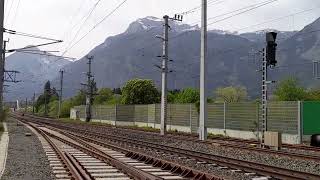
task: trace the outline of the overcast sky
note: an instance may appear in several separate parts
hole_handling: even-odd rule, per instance
[[[80,25],[83,21],[82,18],[86,16],[98,0],[6,0],[5,24],[5,28],[38,35],[64,40],[65,42],[58,45],[54,45],[48,46],[42,49],[49,50],[59,50],[61,54],[74,37]],[[254,31],[269,28],[281,30],[299,30],[319,17],[320,17],[320,0],[278,0],[278,1],[224,21],[210,25],[208,29],[219,29],[231,31],[237,31],[242,28],[241,32]],[[161,18],[164,14],[172,15],[186,11],[200,5],[201,0],[128,0],[123,6],[75,46],[66,53],[66,56],[79,58],[87,54],[92,48],[101,43],[109,36],[122,33],[128,26],[132,22],[139,18],[149,16],[153,16]],[[265,1],[266,0],[218,0],[208,6],[208,18],[212,17],[250,5]],[[119,4],[124,0],[101,0],[91,17],[83,27],[76,39],[77,40]],[[17,48],[32,44],[42,43],[46,41],[16,36],[10,36],[9,48]],[[247,27],[277,18],[285,16],[305,10],[313,8],[316,9],[289,17],[280,20],[249,28]],[[200,10],[185,16],[184,23],[189,23],[191,24],[200,20]],[[209,23],[218,20],[213,18]]]

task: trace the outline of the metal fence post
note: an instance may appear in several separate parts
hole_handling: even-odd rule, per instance
[[[189,121],[190,133],[192,133],[192,104],[189,104],[189,112],[190,110],[189,115]]]
[[[172,127],[172,104],[168,104],[169,107],[170,105],[169,111],[170,112],[165,114],[168,116],[168,114],[170,114],[169,119],[169,126],[170,124],[169,131],[173,130],[171,129]],[[168,119],[168,118],[169,117],[165,118]],[[165,125],[168,126],[168,124]],[[167,130],[167,127],[166,128]]]
[[[259,103],[257,103],[256,115],[257,121],[257,139],[259,143],[260,141],[260,133],[261,135],[260,130],[260,119],[259,110],[260,106],[259,108]]]
[[[298,134],[298,143],[301,144],[302,142],[302,129],[301,114],[301,101],[298,101],[298,109],[297,118],[298,130],[297,128]]]
[[[117,126],[117,103],[115,106],[115,126]]]
[[[99,116],[100,122],[101,123],[102,123],[102,119],[101,115],[102,105],[99,105],[98,118]]]
[[[156,128],[156,121],[157,117],[156,119],[157,113],[157,104],[154,104],[154,128]]]
[[[226,102],[224,102],[223,107],[224,105],[223,109],[224,107],[224,118],[223,116],[224,120],[224,133],[226,136]]]

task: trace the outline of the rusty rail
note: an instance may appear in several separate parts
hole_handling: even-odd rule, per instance
[[[130,144],[134,144],[140,147],[146,147],[154,149],[159,151],[181,155],[201,161],[217,163],[220,165],[227,166],[231,168],[238,169],[248,172],[255,172],[262,175],[270,176],[283,179],[320,179],[320,175],[313,174],[276,167],[253,162],[244,161],[236,159],[218,156],[210,154],[182,149],[164,145],[160,145],[158,144],[130,138],[115,136],[110,134],[91,132],[84,130],[76,129],[72,127],[68,127],[68,131],[72,130],[75,132],[83,134],[72,134],[81,138],[101,145],[107,146],[111,145],[106,143],[100,142],[107,137],[111,140]],[[66,126],[59,125],[46,122],[47,124],[51,124],[51,126],[55,126],[61,128],[66,128]],[[84,136],[85,135],[97,138],[98,137],[100,141],[94,139]]]
[[[79,164],[75,164],[69,159],[67,154],[62,152],[47,135],[47,134],[40,129],[31,124],[28,123],[28,125],[34,129],[41,135],[42,135],[45,140],[46,140],[56,153],[60,159],[61,160],[62,160],[64,165],[66,166],[70,173],[72,178],[75,180],[92,180],[92,176],[91,178],[87,173]]]

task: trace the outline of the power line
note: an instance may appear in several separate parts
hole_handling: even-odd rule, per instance
[[[245,27],[238,29],[235,30],[237,31],[242,31],[242,30],[258,26],[269,23],[277,21],[290,17],[300,14],[301,14],[315,10],[320,8],[318,7],[315,8],[313,8],[304,10],[294,13],[279,17],[280,18],[277,18],[269,20],[256,24]]]
[[[252,5],[242,8],[226,13],[216,16],[214,17],[221,17],[227,15],[231,13],[238,12],[240,10],[242,10],[247,9],[244,11],[240,11],[242,12],[227,17],[214,22],[207,25],[208,26],[213,24],[219,22],[229,19],[236,16],[253,10],[266,5],[275,2],[279,0],[269,0],[267,1],[266,1]],[[182,33],[170,38],[172,40],[184,35],[189,32],[184,32]],[[143,50],[144,48],[152,46],[158,43],[151,43],[153,44],[149,44],[149,45],[142,48],[137,49],[139,52],[139,50]],[[200,22],[198,21],[194,23],[191,24],[196,24]]]
[[[9,18],[11,11],[13,5],[15,0],[12,0],[12,2],[6,16],[5,21],[6,23],[9,19]]]
[[[93,7],[84,21],[83,21],[78,30],[71,41],[69,43],[66,47],[66,50],[62,53],[64,54],[72,43],[78,36],[80,32],[93,13],[97,7],[98,5],[101,1],[102,0],[98,0],[94,5]]]
[[[14,15],[11,26],[10,27],[11,30],[12,28],[13,27],[16,20],[17,15],[19,10],[20,5],[20,1],[22,0],[18,0],[18,3],[16,7],[16,13],[15,11]]]
[[[13,30],[8,29],[4,29],[4,33],[5,31],[6,33],[16,35],[28,37],[40,39],[52,41],[60,41],[62,40],[58,40],[54,39],[41,36],[37,35],[30,34],[28,33],[20,32]]]
[[[5,51],[9,53],[21,50],[33,48],[43,46],[54,44],[62,42],[63,41],[53,41],[55,42],[45,43],[37,45],[28,46],[23,48],[15,49],[11,49],[7,51]]]
[[[177,13],[183,15],[187,15],[198,11],[201,10],[201,6],[197,6],[195,7],[190,9],[184,12],[180,13]],[[208,6],[210,5],[214,5],[219,4],[225,1],[221,0],[212,0],[207,2]]]
[[[216,19],[216,18],[225,16],[231,14],[235,13],[240,11],[247,10],[250,8],[256,7],[260,5],[262,5],[266,3],[272,1],[276,1],[274,0],[269,0],[265,1],[258,3],[243,7],[244,8],[240,8],[226,13],[222,14],[212,17],[208,18],[208,20]]]
[[[71,29],[75,28],[78,23],[74,23],[74,27],[73,25],[73,21],[76,16],[77,18],[77,14],[79,14],[79,13],[82,8],[84,4],[83,1],[85,0],[82,0],[81,4],[80,2],[80,5],[76,11],[71,17],[70,15],[70,20],[68,24],[70,24],[70,28],[69,28],[64,32],[62,37],[60,38],[63,39],[65,37],[68,31],[71,31]],[[80,19],[81,20],[85,18],[85,17],[85,16]]]
[[[224,21],[231,18],[245,13],[256,9],[267,5],[275,2],[279,0],[271,0],[273,1],[269,1],[257,6],[255,6],[244,11],[242,11],[240,12],[229,16],[213,22],[210,23],[206,26],[209,26],[216,23]]]
[[[246,13],[241,11],[243,11],[246,10],[248,11],[245,12],[251,11],[249,8],[255,8],[253,7],[260,8],[257,6],[261,6],[265,4],[266,3],[273,1],[279,1],[277,0],[268,0],[266,1],[265,1],[258,3],[247,6],[234,10],[221,14],[217,15],[213,17],[208,18],[208,20],[210,20],[215,19],[219,17],[223,17],[227,15],[232,14],[236,12],[239,12],[240,10],[242,13]],[[201,22],[202,21],[198,21],[191,23],[191,25],[195,25]]]
[[[74,21],[74,20],[80,12],[85,3],[84,4],[84,0],[82,0],[79,7],[78,8],[74,13],[75,14],[71,15],[69,19],[70,19],[68,24],[70,25],[64,32],[60,39],[64,39],[68,34],[69,33],[71,33],[71,30],[75,28],[86,16],[81,17],[79,20],[80,21]],[[58,48],[58,45],[55,47]]]
[[[128,1],[126,0],[123,1],[114,9],[109,13],[100,21],[93,26],[93,28],[92,28],[77,41],[69,48],[62,54],[62,56],[64,55],[71,49],[75,46],[87,36],[102,23],[112,15],[123,5]]]
[[[41,51],[39,52],[31,52],[18,50],[16,52],[20,53],[31,54],[42,55],[47,56],[60,58],[73,60],[76,58],[68,57],[63,57],[51,54],[46,53]]]

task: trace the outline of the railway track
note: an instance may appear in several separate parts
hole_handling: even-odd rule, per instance
[[[217,137],[211,138],[206,141],[199,141],[197,135],[192,135],[185,133],[175,134],[169,133],[165,136],[176,138],[175,139],[185,140],[204,143],[210,144],[215,143],[219,144],[223,146],[229,146],[227,145],[233,143],[233,145],[238,144],[238,148],[247,148],[247,149],[261,151],[258,149],[251,146],[253,145],[259,145],[259,142],[255,140],[250,140],[231,138],[221,137]],[[320,148],[304,145],[303,145],[282,144],[282,147],[286,149],[292,149],[310,151],[319,152],[320,154]],[[150,135],[154,135],[158,136],[158,133],[145,131],[141,130],[131,129],[133,128],[120,127],[126,130],[127,132],[140,133],[142,132]],[[107,126],[103,125],[93,125],[95,126],[104,128],[108,128]],[[26,116],[42,119],[44,117],[37,117],[30,115]],[[280,151],[276,151],[270,152],[273,150],[269,150],[270,153],[275,153]],[[50,120],[54,120],[51,118],[44,118],[45,119]]]
[[[76,136],[63,131],[46,127],[39,123],[26,121],[25,117],[17,119],[33,128],[39,136],[48,157],[50,164],[57,179],[73,179],[78,180],[83,179],[87,180],[91,179],[112,180],[125,180],[129,179],[150,180],[162,180],[166,179],[175,180],[193,179],[198,180],[206,180],[223,179],[216,176],[197,171],[187,167],[182,166],[154,158],[141,154],[137,154],[131,151],[115,146],[102,146],[84,140]]]
[[[147,142],[142,140],[132,139],[124,137],[115,136],[110,134],[79,129],[71,126],[62,125],[58,125],[51,122],[46,122],[50,126],[61,133],[67,135],[75,136],[88,142],[99,145],[105,147],[114,148],[111,144],[115,144],[120,143],[129,145],[133,145],[138,149],[150,149],[164,153],[170,154],[174,154],[181,157],[194,159],[201,163],[213,165],[230,169],[234,171],[253,172],[266,177],[267,178],[271,177],[281,179],[320,179],[319,175],[302,172],[276,167],[266,165],[252,162],[245,161],[203,153],[189,150],[181,149],[169,146],[161,145],[154,143]],[[134,157],[143,157],[142,155],[136,152],[126,152],[127,156]],[[127,150],[121,149],[119,150],[123,152]],[[41,121],[41,118],[37,119]]]
[[[320,155],[316,155],[303,153],[299,153],[290,151],[284,151],[278,150],[280,151],[269,149],[262,149],[256,146],[258,143],[257,141],[249,140],[231,139],[230,141],[226,138],[220,138],[210,139],[206,141],[201,141],[193,137],[184,136],[178,135],[167,134],[166,136],[169,138],[173,138],[178,140],[191,141],[199,143],[203,143],[211,145],[217,145],[226,147],[231,148],[237,148],[250,151],[255,151],[260,153],[264,153],[277,155],[286,156],[290,158],[293,158],[305,160],[320,161]],[[295,149],[309,151],[320,152],[320,148],[308,146],[300,145],[292,145],[286,144],[285,143],[284,148],[291,149]],[[138,133],[142,131],[136,130],[126,129],[127,132]],[[151,132],[143,132],[145,133],[153,136],[157,136],[159,135]],[[98,124],[97,127],[101,127]],[[109,128],[104,126],[103,128]]]

